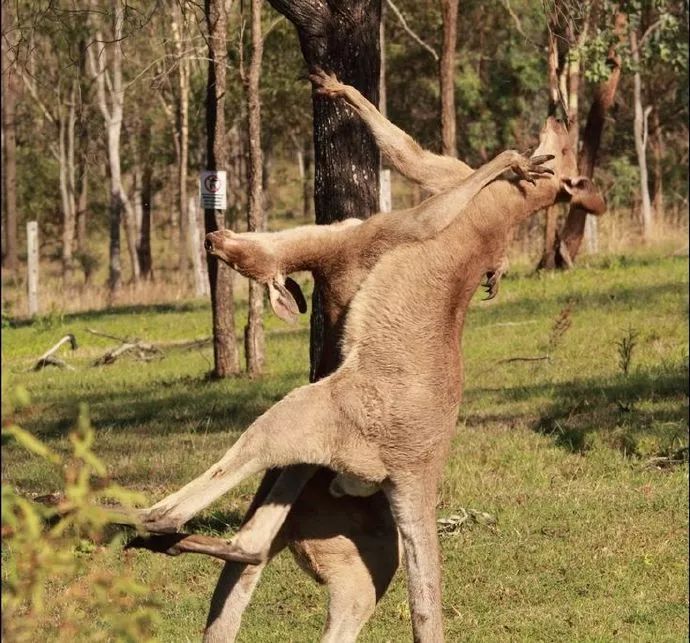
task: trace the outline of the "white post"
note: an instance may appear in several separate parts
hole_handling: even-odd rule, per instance
[[[29,221],[27,224],[27,259],[28,277],[27,281],[28,287],[28,315],[32,317],[38,313],[39,306],[38,297],[39,263],[38,236],[38,225],[37,221]]]
[[[203,234],[199,225],[199,210],[197,206],[197,199],[195,195],[189,198],[187,211],[188,215],[188,228],[190,248],[190,253],[192,257],[195,288],[195,292],[196,296],[204,296],[209,294],[209,286],[205,253],[203,246]]]
[[[391,212],[392,208],[391,181],[391,171],[388,169],[382,169],[380,172],[380,190],[379,199],[380,203],[379,207],[381,212]]]
[[[585,221],[585,240],[588,254],[596,254],[598,251],[598,221],[596,217],[588,214]]]

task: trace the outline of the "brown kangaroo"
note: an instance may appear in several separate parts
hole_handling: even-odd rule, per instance
[[[304,462],[328,466],[351,477],[382,485],[390,500],[405,543],[415,639],[441,640],[439,577],[433,509],[437,481],[459,404],[461,366],[457,335],[461,331],[465,308],[482,275],[500,265],[510,229],[529,214],[565,195],[574,196],[593,213],[603,211],[603,202],[588,183],[574,177],[575,162],[564,128],[551,118],[544,127],[538,152],[553,156],[553,177],[542,177],[534,187],[521,186],[514,181],[495,181],[476,196],[468,207],[456,208],[468,192],[459,175],[472,171],[460,162],[420,151],[407,174],[422,174],[414,164],[442,158],[446,179],[451,167],[457,168],[455,187],[432,198],[398,221],[428,216],[431,221],[442,220],[431,239],[395,237],[395,245],[372,267],[366,264],[361,289],[354,295],[345,326],[344,363],[335,373],[319,383],[297,389],[256,421],[220,462],[196,480],[152,508],[145,522],[151,529],[175,528],[250,473],[271,466]],[[317,245],[331,260],[332,278],[336,283],[343,231],[354,247],[376,242],[380,233],[367,236],[367,222],[354,226],[342,225],[333,239],[317,234]],[[379,116],[368,121],[383,149],[391,158],[415,143]],[[294,307],[283,277],[293,268],[289,262],[271,277],[273,308]],[[360,105],[350,87],[343,94],[363,116],[374,106]],[[293,239],[286,238],[284,248],[294,250]],[[425,301],[425,293],[434,292],[435,301]],[[377,215],[368,227],[375,230]],[[230,245],[237,241],[225,234]],[[237,263],[250,273],[253,268]]]

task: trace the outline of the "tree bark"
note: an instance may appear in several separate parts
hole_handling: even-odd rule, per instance
[[[13,65],[10,61],[6,47],[6,36],[2,37],[2,57],[6,67],[5,72],[2,76],[2,120],[3,148],[3,201],[5,218],[4,223],[4,244],[3,267],[13,273],[18,269],[17,217],[16,164],[16,127],[15,116],[16,112],[17,78]],[[5,30],[10,33],[12,20],[11,11],[6,11],[6,3],[2,2],[2,22]]]
[[[263,178],[263,158],[261,146],[261,107],[259,89],[263,50],[263,37],[261,29],[261,10],[262,0],[251,0],[251,56],[245,86],[247,104],[249,156],[248,170],[248,205],[247,216],[248,232],[261,231],[264,227]],[[250,376],[254,377],[262,373],[265,359],[264,342],[264,330],[262,321],[264,288],[254,280],[249,280],[248,319],[244,330],[246,369]]]
[[[556,116],[560,102],[559,85],[559,61],[556,37],[553,31],[550,27],[547,32],[548,40],[548,55],[547,59],[548,67],[549,97],[548,112],[549,116]],[[556,267],[556,258],[557,226],[558,211],[556,206],[550,206],[545,211],[544,244],[542,257],[538,265],[537,270],[545,269],[550,271]]]
[[[187,189],[188,169],[189,131],[189,93],[190,89],[189,76],[189,61],[183,52],[181,28],[182,20],[180,5],[176,2],[173,7],[173,17],[171,25],[177,60],[178,74],[178,107],[177,114],[179,137],[178,175],[179,231],[180,235],[178,268],[182,274],[186,273],[189,265],[189,252],[190,244],[187,205],[188,205]]]
[[[62,271],[63,281],[66,285],[71,281],[73,262],[73,250],[76,220],[75,169],[74,146],[76,113],[75,108],[76,91],[73,86],[67,106],[67,113],[61,110],[57,117],[58,123],[58,152],[59,180],[63,214],[62,243]]]
[[[141,278],[145,280],[150,280],[154,278],[151,247],[152,201],[152,170],[151,147],[151,124],[145,120],[140,135],[142,153],[140,158],[139,187],[137,196],[140,215],[140,222],[138,226],[137,253],[140,266]]]
[[[133,210],[122,183],[120,149],[120,141],[123,117],[124,95],[122,76],[122,61],[121,44],[124,15],[124,9],[118,0],[113,1],[113,37],[109,47],[112,59],[109,69],[106,59],[106,48],[102,35],[97,32],[95,45],[88,49],[92,75],[96,80],[98,102],[106,128],[107,150],[110,179],[110,238],[109,253],[110,257],[109,278],[109,288],[113,294],[120,288],[122,276],[121,259],[120,224],[124,217],[126,236],[132,271],[132,280],[138,282],[140,274],[138,258],[136,250],[136,229]],[[109,83],[106,83],[106,74],[109,74]],[[106,91],[110,99],[109,104]]]
[[[354,112],[341,102],[313,94],[314,121],[315,181],[314,195],[316,224],[325,224],[351,217],[366,218],[378,210],[379,194],[378,183],[380,156],[373,137]],[[296,27],[305,60],[310,67],[317,65],[336,74],[343,82],[353,85],[374,104],[378,104],[380,72],[379,29],[380,21],[380,0],[329,0],[317,3],[306,0],[270,0],[273,7],[288,18]],[[340,363],[338,344],[340,330],[325,315],[321,304],[323,283],[317,275],[315,282],[311,322],[310,355],[310,379],[314,381],[333,371]]]
[[[441,125],[442,145],[442,154],[457,157],[456,128],[456,118],[454,86],[457,33],[458,7],[459,0],[442,0],[443,30],[442,50],[440,60]]]
[[[648,240],[651,236],[654,223],[650,196],[648,170],[646,155],[648,136],[648,118],[651,107],[644,109],[642,101],[642,86],[641,75],[639,70],[640,60],[637,34],[635,29],[631,27],[629,36],[630,40],[631,56],[636,69],[633,76],[634,132],[634,140],[638,163],[640,183],[641,215],[643,239]]]
[[[206,165],[208,170],[226,170],[228,163],[227,147],[225,137],[226,55],[226,30],[227,20],[225,0],[204,0],[204,10],[208,33],[208,67],[206,107],[207,160]],[[213,377],[222,378],[236,374],[239,370],[237,345],[234,327],[233,273],[231,269],[211,255],[207,255],[209,281],[211,293],[213,333],[214,363]],[[225,214],[223,210],[205,209],[205,233],[212,232],[225,227]]]
[[[582,145],[578,160],[578,171],[583,175],[592,178],[594,173],[606,115],[614,103],[621,72],[621,59],[617,52],[617,46],[623,35],[627,19],[622,12],[616,16],[614,29],[617,35],[617,41],[610,47],[607,58],[607,64],[610,69],[609,77],[602,81],[596,89],[582,136]],[[561,232],[556,254],[556,268],[569,268],[577,257],[583,238],[587,213],[577,206],[571,206]]]
[[[657,221],[661,221],[664,216],[663,172],[663,167],[662,163],[664,154],[664,148],[663,133],[659,116],[659,110],[655,109],[652,113],[653,127],[652,149],[653,151],[654,164],[653,168],[654,174],[654,192],[653,201],[654,215]]]

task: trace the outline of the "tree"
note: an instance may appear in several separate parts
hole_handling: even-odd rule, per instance
[[[110,182],[110,208],[109,285],[111,292],[116,292],[120,287],[122,274],[120,252],[120,223],[124,216],[127,243],[131,265],[133,282],[138,282],[140,275],[139,262],[136,249],[136,229],[133,208],[123,186],[121,169],[120,140],[123,120],[125,87],[123,83],[122,66],[122,48],[124,17],[124,7],[119,0],[112,0],[112,28],[108,40],[104,39],[102,30],[95,24],[95,42],[88,48],[90,71],[96,83],[97,99],[106,129],[106,142]]]
[[[248,174],[248,199],[247,222],[249,231],[260,231],[264,228],[263,159],[261,144],[261,104],[259,89],[263,50],[263,39],[261,23],[261,12],[262,0],[251,0],[251,55],[247,73],[243,75],[247,105],[249,153]],[[250,376],[257,376],[262,372],[264,363],[264,332],[262,320],[264,287],[253,280],[249,280],[248,317],[244,332],[245,342],[246,367]]]
[[[226,34],[227,16],[224,0],[205,0],[204,11],[207,30],[208,54],[208,67],[206,105],[206,138],[207,142],[206,167],[210,170],[222,170],[228,166],[228,156],[225,134],[226,64]],[[238,355],[234,326],[233,277],[232,269],[214,257],[208,254],[207,259],[212,308],[214,363],[213,375],[218,378],[224,378],[239,372]],[[206,209],[204,218],[206,234],[225,227],[225,214],[223,210]]]
[[[673,70],[676,74],[687,71],[687,49],[679,51],[679,15],[684,13],[687,22],[687,4],[670,2],[666,0],[648,0],[644,2],[637,0],[625,4],[628,14],[628,32],[630,52],[630,65],[633,77],[633,100],[634,114],[633,125],[634,141],[639,173],[642,229],[643,239],[648,240],[652,235],[655,222],[649,186],[649,174],[647,160],[647,149],[650,131],[649,118],[655,107],[654,102],[660,103],[660,97],[653,101],[650,94],[648,99],[649,103],[644,105],[643,73],[653,77],[652,71],[658,66]],[[657,115],[655,119],[655,131],[659,130],[661,126]]]
[[[313,99],[313,121],[315,160],[315,212],[317,224],[329,223],[351,217],[365,218],[379,209],[378,181],[380,160],[377,146],[368,130],[352,111],[338,102],[316,95]],[[288,18],[297,29],[303,55],[309,67],[319,66],[333,72],[343,81],[356,87],[374,104],[378,104],[380,61],[379,43],[380,3],[376,0],[331,0],[321,3],[313,3],[306,0],[270,0],[273,7]],[[325,315],[321,304],[323,283],[317,278],[315,282],[311,323],[310,356],[312,382],[332,371],[340,362],[340,355],[322,351],[324,345],[335,346],[339,331]]]
[[[16,147],[16,131],[15,110],[17,90],[17,79],[13,61],[9,51],[8,42],[9,36],[2,35],[2,60],[3,64],[2,75],[2,136],[3,168],[3,201],[5,218],[3,227],[4,231],[4,243],[3,266],[13,273],[18,267],[17,226]],[[7,11],[8,0],[2,0],[2,24],[9,32],[13,21],[12,11]]]
[[[457,156],[456,133],[455,86],[455,53],[457,37],[458,6],[459,0],[442,0],[443,26],[443,42],[442,46],[439,71],[441,100],[441,123],[442,153],[446,155]]]
[[[173,1],[171,25],[177,63],[178,94],[176,119],[177,125],[178,143],[177,148],[179,152],[178,157],[179,234],[180,238],[179,251],[179,270],[183,273],[187,271],[190,247],[189,231],[187,185],[189,142],[189,105],[190,83],[190,69],[189,60],[183,49],[182,31],[184,23],[181,4]]]
[[[592,47],[592,55],[590,78],[597,81],[580,146],[579,111],[580,76],[581,62],[586,50],[591,11],[591,6],[577,7],[553,5],[549,20],[549,66],[550,100],[549,113],[554,114],[559,103],[567,114],[572,143],[576,150],[580,147],[578,158],[578,171],[589,178],[593,177],[606,115],[613,104],[620,77],[621,59],[618,53],[625,25],[625,16],[620,12],[615,12],[613,22],[610,15],[605,13],[600,18],[603,24],[598,41]],[[544,243],[544,251],[538,267],[547,269],[571,267],[579,252],[585,231],[587,212],[576,206],[571,205],[560,233],[556,229],[556,208],[548,208],[546,216]],[[554,35],[552,26],[565,33],[562,37]],[[566,51],[559,55],[557,45],[559,41]],[[558,76],[558,98],[553,84]],[[580,24],[576,25],[573,14],[578,16]],[[602,56],[602,43],[606,43],[603,49],[607,55]]]

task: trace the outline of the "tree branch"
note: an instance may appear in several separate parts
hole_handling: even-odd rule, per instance
[[[391,9],[398,19],[405,32],[417,43],[431,54],[435,61],[439,61],[439,56],[433,47],[432,47],[424,41],[410,28],[404,17],[396,5],[390,0],[386,0],[386,4]]]
[[[300,30],[307,29],[313,21],[323,22],[325,14],[330,13],[330,9],[323,0],[268,0],[274,9],[284,16]]]

